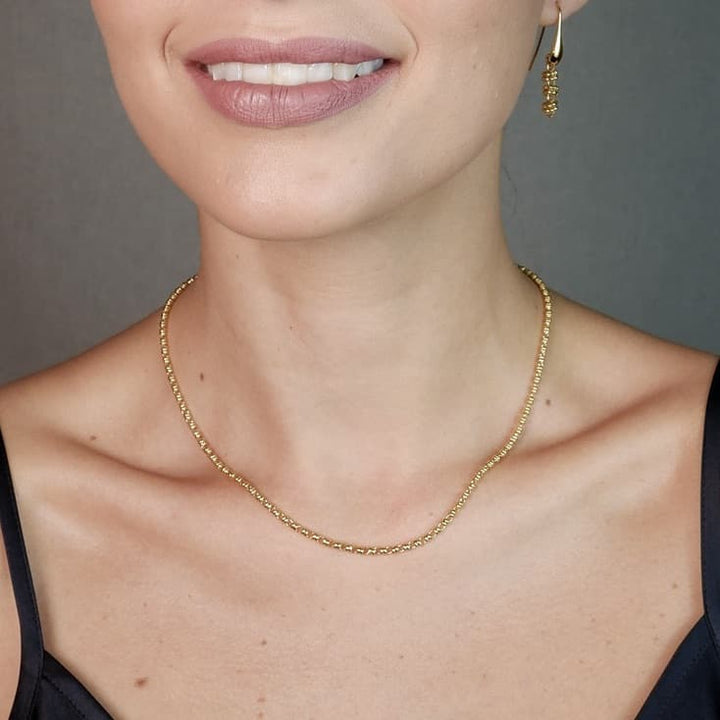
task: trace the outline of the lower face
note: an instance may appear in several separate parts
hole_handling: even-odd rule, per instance
[[[526,75],[543,0],[332,0],[240,3],[221,0],[92,0],[119,95],[134,127],[156,162],[205,214],[238,234],[261,239],[295,239],[328,235],[366,223],[429,193],[476,159],[496,140],[513,108]],[[285,56],[266,55],[263,40],[273,44],[300,38]]]

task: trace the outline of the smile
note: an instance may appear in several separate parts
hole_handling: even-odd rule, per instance
[[[372,96],[398,77],[401,61],[383,50],[360,42],[337,38],[301,37],[274,43],[255,38],[229,38],[217,41],[188,52],[185,57],[185,67],[211,109],[226,119],[240,125],[265,128],[282,128],[316,122],[344,112],[358,105],[369,105],[367,109],[360,110],[365,121],[378,113],[378,103],[387,101],[387,96],[372,102]]]
[[[385,61],[381,58],[354,64],[338,62],[326,62],[307,64],[285,63],[256,63],[224,62],[203,66],[204,71],[215,81],[236,82],[243,82],[254,84],[293,86],[336,80],[346,82],[371,74],[383,67]]]

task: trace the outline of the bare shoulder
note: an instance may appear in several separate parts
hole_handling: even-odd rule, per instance
[[[593,502],[613,509],[619,518],[643,518],[648,537],[672,537],[675,544],[685,544],[676,556],[697,560],[694,544],[699,537],[698,512],[704,435],[708,395],[718,363],[718,355],[663,339],[556,295],[557,314],[548,359],[549,383],[539,397],[539,407],[535,408],[540,448],[558,448],[553,470],[561,468],[571,480],[582,478],[579,492],[591,491]],[[647,562],[657,557],[659,543],[647,543]],[[695,566],[681,569],[694,577]]]
[[[81,600],[69,600],[73,586],[79,584],[88,588],[112,555],[112,528],[126,527],[131,510],[126,499],[148,478],[140,462],[148,437],[157,446],[156,436],[166,431],[157,421],[161,415],[176,419],[171,413],[156,338],[157,319],[154,314],[90,350],[56,366],[15,381],[0,388],[0,427],[7,453],[14,492],[37,600],[46,647],[71,646],[71,642],[59,636],[57,619],[83,606]],[[0,717],[8,717],[18,683],[20,656],[20,631],[4,543],[0,543]]]
[[[48,369],[17,380],[0,388],[0,428],[6,449],[22,533],[30,565],[46,648],[71,647],[74,639],[62,636],[72,624],[64,622],[67,615],[84,612],[83,599],[72,596],[73,586],[107,586],[103,571],[116,548],[111,547],[118,527],[126,528],[133,508],[127,500],[148,478],[139,461],[148,438],[157,446],[156,435],[165,433],[157,418],[164,415],[176,419],[167,409],[169,400],[157,342],[157,317],[153,314],[110,339],[76,357]],[[8,717],[17,687],[20,664],[20,628],[4,543],[0,543],[0,717]]]
[[[587,423],[576,418],[578,427],[613,418],[620,422],[639,412],[656,412],[658,421],[667,412],[670,420],[684,408],[691,411],[704,410],[704,402],[718,359],[718,355],[658,337],[556,294],[556,309],[549,363],[556,366],[555,376],[566,400],[570,422],[574,413],[585,414]]]
[[[44,370],[22,378],[0,387],[0,424],[30,426],[36,431],[63,429],[68,436],[77,432],[84,421],[106,416],[115,410],[120,413],[127,410],[127,400],[131,397],[128,382],[142,392],[142,381],[158,358],[149,356],[156,349],[148,344],[149,335],[153,332],[156,317],[152,315],[75,357]]]
[[[122,447],[129,449],[154,426],[154,415],[162,411],[162,401],[167,399],[163,393],[161,360],[155,339],[157,319],[155,313],[106,341],[65,362],[0,387],[0,425],[8,450],[13,477],[59,477],[65,460],[87,455],[115,456],[121,462]]]
[[[606,502],[621,517],[644,517],[652,530],[688,539],[685,557],[696,557],[691,544],[697,537],[697,513],[702,465],[702,452],[708,394],[719,359],[716,355],[655,336],[556,294],[554,316],[546,367],[525,447],[536,468],[546,468],[548,476],[563,477],[572,485],[572,492],[590,493],[596,503]],[[647,548],[648,554],[657,551],[655,544]]]

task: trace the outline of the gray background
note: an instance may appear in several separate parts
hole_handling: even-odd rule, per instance
[[[515,259],[532,267],[557,291],[648,332],[720,354],[720,283],[716,277],[720,266],[720,80],[720,3],[716,0],[673,2],[666,0],[595,0],[566,24],[566,53],[561,67],[561,111],[553,122],[539,114],[540,56],[507,129],[503,178],[505,218]],[[101,43],[87,2],[1,1],[0,54],[2,65],[0,116],[0,331],[1,343],[0,382],[63,360],[114,333],[156,308],[180,279],[192,273],[197,263],[195,209],[149,159],[127,122],[113,90]],[[543,53],[553,37],[546,32]]]

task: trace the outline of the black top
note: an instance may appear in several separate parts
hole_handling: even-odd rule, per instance
[[[701,558],[704,614],[681,642],[644,704],[636,720],[720,720],[720,544],[720,357],[708,393],[703,442],[700,519],[701,527]],[[10,720],[113,720],[111,716],[78,680],[44,648],[38,612],[3,440],[0,432],[0,519],[18,611],[21,634],[21,663],[19,681]]]

